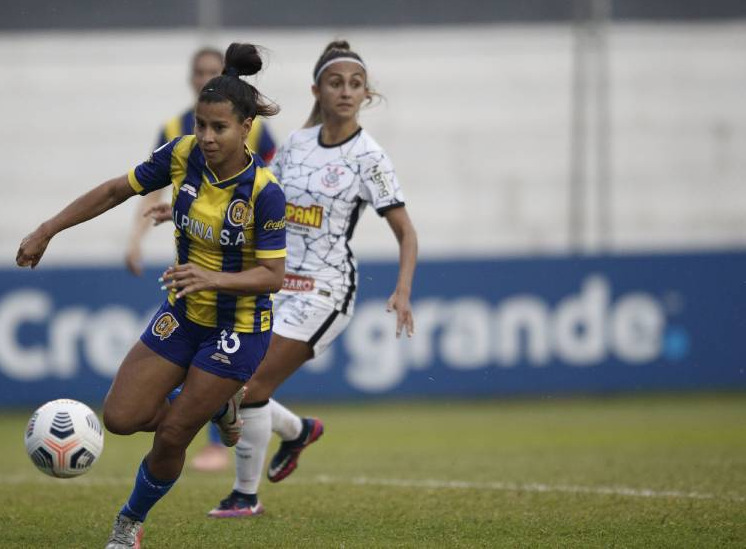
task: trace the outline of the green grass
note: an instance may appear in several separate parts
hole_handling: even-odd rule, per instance
[[[328,406],[306,405],[297,409],[324,418],[328,432],[303,457],[299,471],[279,485],[262,484],[260,495],[268,513],[256,519],[210,521],[204,514],[231,490],[232,474],[201,474],[187,470],[169,495],[156,506],[147,520],[144,546],[149,548],[328,547],[746,547],[746,395],[558,400],[392,403]],[[0,478],[0,544],[3,548],[70,547],[103,547],[115,514],[128,495],[135,469],[150,443],[150,436],[119,437],[107,434],[104,456],[89,474],[77,480],[53,480],[37,472],[25,454],[22,441],[27,412],[0,415],[0,441],[4,450]],[[638,490],[626,496],[623,489]]]

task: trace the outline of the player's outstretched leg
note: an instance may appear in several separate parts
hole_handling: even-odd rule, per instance
[[[301,419],[296,417],[301,423],[300,433],[295,438],[287,439],[280,430],[275,429],[284,439],[269,465],[267,473],[268,479],[272,482],[279,482],[291,474],[297,467],[300,454],[304,449],[321,437],[324,432],[324,424],[317,418],[305,418]],[[277,422],[276,417],[280,415],[294,414],[272,399],[271,403],[272,409],[273,428]]]
[[[232,492],[207,514],[211,518],[239,518],[255,516],[263,513],[264,509],[257,497],[258,487],[261,480],[266,450],[270,440],[272,431],[271,418],[268,402],[264,401],[258,403],[243,405],[239,413],[243,423],[240,439],[235,449],[236,475]]]

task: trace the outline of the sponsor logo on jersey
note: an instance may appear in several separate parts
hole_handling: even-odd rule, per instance
[[[330,188],[334,188],[339,185],[341,178],[344,174],[344,169],[338,166],[327,166],[327,170],[326,174],[322,178],[322,183],[325,187]]]
[[[152,333],[162,341],[170,337],[179,325],[179,323],[171,313],[165,312],[158,317],[153,324],[152,329]]]
[[[197,219],[191,218],[187,215],[181,214],[174,208],[173,219],[174,223],[177,229],[183,233],[182,237],[188,235],[193,238],[205,240],[214,243],[218,243],[222,246],[243,246],[247,241],[247,237],[243,231],[239,231],[234,236],[229,229],[215,230],[205,222]]]
[[[273,230],[280,230],[285,228],[286,224],[285,217],[279,220],[269,220],[263,225],[263,229],[268,231]]]
[[[303,225],[316,228],[320,228],[322,223],[323,213],[323,206],[317,205],[313,205],[306,207],[295,205],[288,202],[286,205],[286,217],[287,222]]]
[[[283,280],[282,290],[301,292],[306,292],[314,290],[315,281],[313,278],[290,274],[286,274]]]
[[[378,191],[378,198],[381,199],[386,198],[392,195],[392,186],[388,176],[380,170],[380,166],[377,164],[372,167],[372,173],[371,177],[374,184]]]
[[[237,199],[231,202],[227,210],[227,215],[229,223],[235,227],[239,227],[242,226],[246,228],[253,221],[253,217],[251,205],[245,201],[240,199]]]

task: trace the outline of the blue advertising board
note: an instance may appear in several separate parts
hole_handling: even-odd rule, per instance
[[[359,297],[351,324],[325,354],[306,365],[283,386],[277,395],[294,399],[332,400],[377,397],[552,395],[644,391],[746,389],[746,314],[746,252],[667,254],[442,261],[422,261],[418,267],[413,299],[416,333],[412,339],[395,338],[395,316],[384,311],[398,271],[395,262],[370,262],[361,264]],[[156,280],[161,271],[151,270],[138,279],[118,268],[44,268],[32,271],[9,268],[0,270],[0,406],[32,406],[64,396],[99,405],[120,362],[164,297]]]

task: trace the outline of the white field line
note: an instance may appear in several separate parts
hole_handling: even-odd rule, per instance
[[[730,494],[719,494],[666,490],[657,490],[616,486],[598,486],[560,485],[534,483],[489,482],[401,479],[370,478],[366,477],[343,478],[324,475],[318,475],[309,479],[295,478],[290,481],[295,484],[310,485],[344,485],[407,488],[416,488],[430,490],[468,490],[539,493],[563,493],[646,498],[689,499],[702,500],[716,500],[738,502],[746,502],[746,497]],[[114,486],[131,485],[133,477],[110,476],[106,477],[90,476],[67,480],[49,478],[40,473],[28,475],[0,475],[0,486],[28,484],[66,484],[86,486]],[[195,484],[215,484],[217,478],[206,476],[191,476],[184,482]]]
[[[533,483],[491,482],[450,481],[436,480],[379,479],[360,477],[349,479],[338,479],[333,477],[317,476],[312,483],[319,484],[344,484],[382,486],[409,488],[479,490],[542,493],[567,493],[624,496],[628,497],[718,500],[724,500],[738,502],[746,502],[746,497],[725,494],[721,495],[707,493],[644,489],[623,487],[560,485]]]

